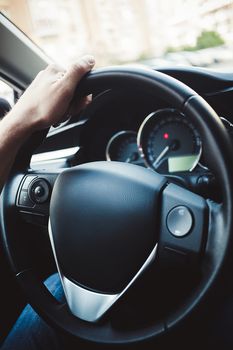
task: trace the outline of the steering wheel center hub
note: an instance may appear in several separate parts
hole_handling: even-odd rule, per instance
[[[143,265],[155,246],[157,241],[156,229],[159,230],[158,211],[158,202],[161,191],[166,182],[163,177],[138,166],[114,162],[95,162],[75,167],[64,172],[60,175],[54,187],[51,201],[50,214],[50,221],[55,250],[59,266],[63,274],[72,281],[92,291],[113,294],[121,292],[134,277]]]

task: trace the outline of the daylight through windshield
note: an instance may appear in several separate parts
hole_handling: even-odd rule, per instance
[[[176,65],[201,66],[226,71],[232,71],[233,65],[233,0],[96,0],[0,0],[0,10],[18,26],[52,58],[62,64],[66,64],[75,60],[83,54],[90,53],[95,55],[98,66],[117,64],[140,63],[152,66],[172,66]]]

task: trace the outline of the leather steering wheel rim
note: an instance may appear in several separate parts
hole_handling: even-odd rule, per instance
[[[139,330],[128,332],[122,332],[113,328],[110,322],[89,324],[74,317],[69,311],[66,304],[60,304],[48,291],[42,282],[37,279],[31,267],[20,260],[23,254],[17,252],[17,245],[14,241],[16,227],[12,224],[12,220],[16,214],[15,200],[17,177],[27,170],[35,144],[35,137],[28,140],[27,145],[22,148],[17,157],[9,178],[4,188],[1,199],[1,228],[5,249],[15,275],[27,296],[30,303],[39,314],[52,325],[72,335],[95,343],[118,344],[127,344],[141,342],[158,336],[164,333],[167,328],[171,329],[186,318],[196,306],[200,304],[206,294],[217,281],[218,276],[226,261],[232,238],[233,218],[233,178],[232,145],[228,134],[219,118],[207,102],[191,89],[182,83],[162,73],[147,69],[114,67],[116,68],[98,69],[90,73],[83,79],[78,88],[80,95],[85,95],[103,89],[136,88],[165,100],[175,108],[186,114],[198,129],[204,142],[205,151],[211,156],[210,164],[212,170],[220,183],[223,196],[223,202],[209,218],[209,231],[207,240],[205,256],[203,260],[204,269],[203,278],[191,297],[182,306],[177,312],[167,318],[162,325],[156,323]],[[37,134],[39,142],[45,137],[45,131]]]

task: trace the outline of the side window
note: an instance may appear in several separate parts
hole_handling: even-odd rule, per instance
[[[14,91],[12,87],[11,87],[6,83],[0,79],[0,99],[3,99],[7,101],[10,105],[12,107],[14,103]]]

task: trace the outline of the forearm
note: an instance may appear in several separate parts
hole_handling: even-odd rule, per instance
[[[26,124],[20,123],[18,116],[15,113],[14,108],[0,123],[0,184],[0,191],[1,191],[7,178],[13,163],[16,155],[18,151],[22,145],[30,135],[34,127],[30,124],[30,119],[29,115],[27,120],[26,115],[24,119],[29,121]]]

